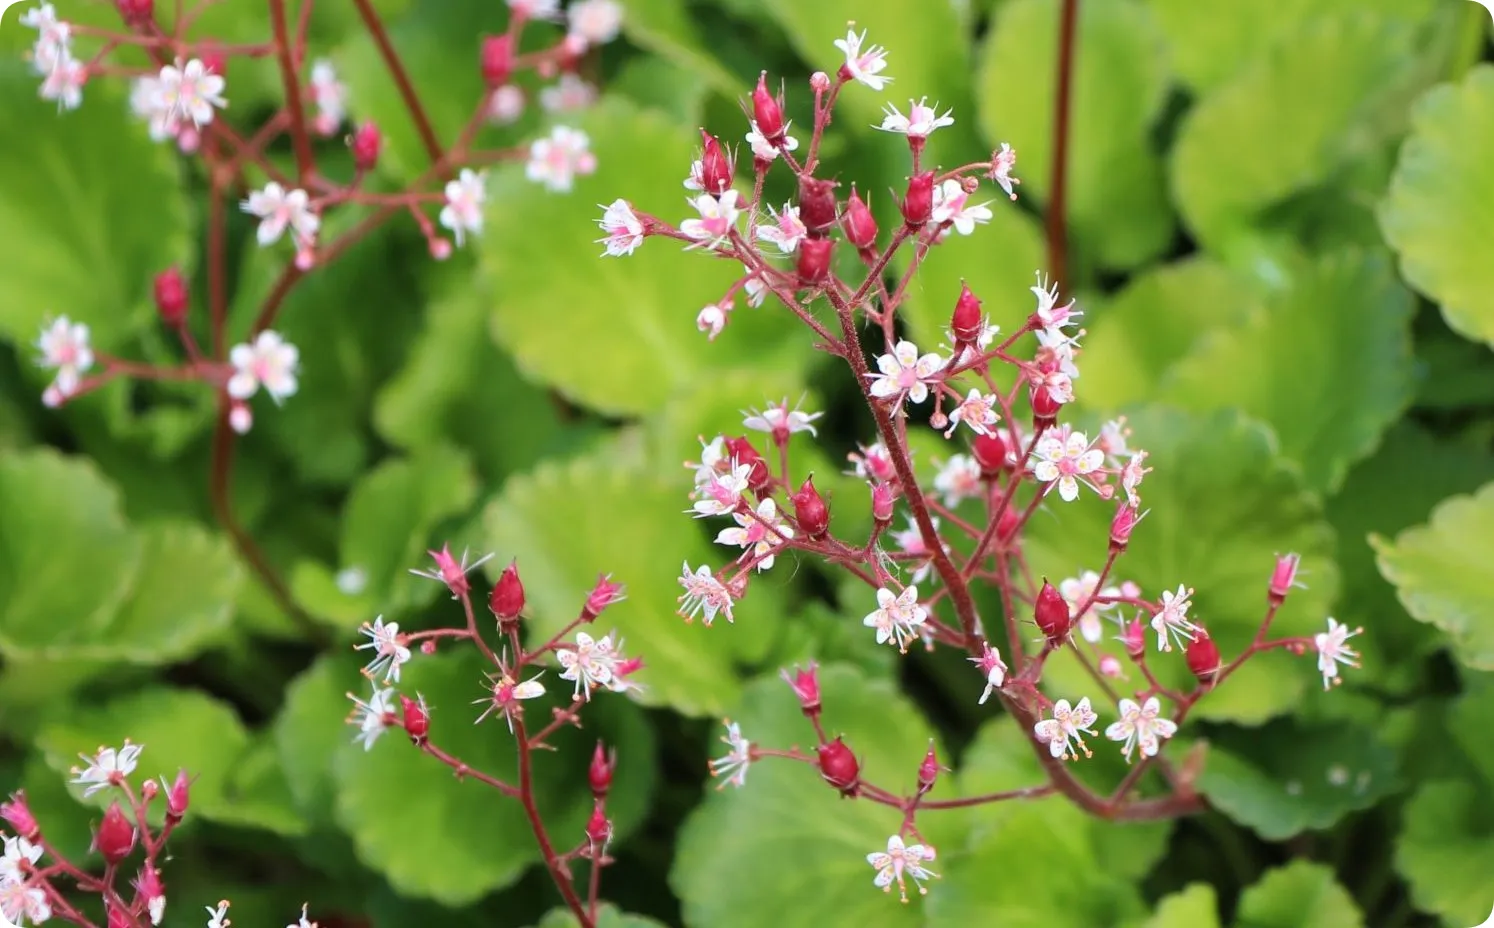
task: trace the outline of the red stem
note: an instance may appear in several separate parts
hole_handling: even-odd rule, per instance
[[[353,0],[366,27],[378,46],[381,55],[413,120],[432,164],[442,161],[443,151],[423,106],[409,78],[402,61],[392,45],[377,12],[373,8],[369,0]]]
[[[315,170],[315,161],[310,138],[306,130],[305,116],[302,104],[300,82],[292,55],[292,43],[288,26],[284,0],[270,0],[269,4],[278,62],[290,117],[290,128],[301,186],[307,186]]]
[[[1047,260],[1049,272],[1061,291],[1068,292],[1066,224],[1066,190],[1073,69],[1076,43],[1075,38],[1079,0],[1063,0],[1060,23],[1054,113],[1051,177],[1051,196],[1046,220]]]

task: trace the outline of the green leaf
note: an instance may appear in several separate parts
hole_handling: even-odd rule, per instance
[[[1227,249],[1270,207],[1332,176],[1339,167],[1400,131],[1406,99],[1429,78],[1415,53],[1415,35],[1396,19],[1363,11],[1315,18],[1271,47],[1269,52],[1202,99],[1184,119],[1171,163],[1172,192],[1191,230],[1210,247]],[[1263,157],[1261,145],[1269,146],[1269,156]]]
[[[1239,327],[1216,332],[1169,372],[1160,395],[1163,401],[1200,411],[1232,406],[1273,427],[1284,455],[1300,464],[1309,488],[1328,493],[1340,486],[1350,465],[1372,453],[1382,434],[1409,403],[1412,391],[1412,360],[1409,329],[1413,308],[1411,296],[1396,280],[1387,262],[1376,257],[1343,255],[1305,267],[1286,292],[1274,296]]]
[[[1226,732],[1220,743],[1212,745],[1197,786],[1215,808],[1255,831],[1267,841],[1280,841],[1305,831],[1328,829],[1350,812],[1370,807],[1396,787],[1394,752],[1380,743],[1373,730],[1341,722],[1313,726],[1278,719],[1261,730],[1235,737]]]
[[[649,0],[626,4],[622,29],[627,38],[641,48],[678,65],[686,71],[697,76],[712,89],[728,97],[744,95],[748,88],[711,53],[700,37],[685,0]]]
[[[741,273],[741,265],[682,250],[678,242],[656,236],[626,258],[600,257],[597,204],[625,196],[641,210],[673,219],[691,210],[682,201],[680,184],[696,149],[699,136],[613,96],[579,118],[578,126],[590,136],[598,162],[596,174],[576,179],[574,192],[561,196],[525,179],[522,164],[500,170],[491,185],[492,210],[481,246],[481,266],[492,288],[492,330],[529,378],[551,385],[580,403],[610,414],[646,413],[662,406],[670,397],[722,369],[750,362],[757,367],[796,366],[809,356],[811,336],[788,312],[777,306],[735,311],[726,332],[709,343],[693,323],[700,307],[719,300]]]
[[[542,464],[532,475],[512,478],[483,515],[488,548],[499,553],[489,564],[492,579],[516,556],[529,600],[525,625],[532,644],[545,641],[572,621],[601,573],[627,586],[627,600],[608,608],[591,631],[598,636],[616,628],[629,653],[646,660],[638,701],[651,706],[666,705],[688,715],[718,715],[740,697],[736,666],[762,658],[781,617],[781,600],[771,576],[753,580],[746,598],[735,608],[736,624],[719,621],[711,628],[685,622],[675,614],[682,561],[692,566],[725,564],[731,556],[708,545],[698,523],[685,513],[689,500],[676,479],[620,462],[610,445],[600,453],[566,462]]]
[[[1243,893],[1240,899],[1236,924],[1242,928],[1361,928],[1364,922],[1352,896],[1335,881],[1332,869],[1324,865],[1304,860],[1298,860],[1269,872],[1259,881]]]
[[[217,822],[267,830],[282,836],[300,836],[308,831],[308,821],[300,815],[272,739],[259,737],[236,761],[224,791],[225,803],[212,816]]]
[[[895,810],[866,801],[847,802],[823,781],[814,766],[767,757],[750,766],[743,787],[712,791],[687,819],[678,842],[669,882],[681,902],[685,924],[729,928],[771,923],[782,928],[810,928],[826,924],[921,925],[918,905],[903,906],[874,889],[866,854],[885,848],[889,835],[896,833],[902,816]],[[859,759],[862,777],[887,789],[907,788],[932,735],[927,723],[889,681],[869,681],[845,665],[825,665],[819,672],[827,731],[842,734]],[[731,717],[754,747],[782,749],[813,743],[814,733],[803,720],[791,690],[774,675],[760,678],[747,687]],[[929,816],[919,827],[951,828],[957,823]],[[930,829],[923,834],[941,853],[951,846]],[[793,862],[773,853],[772,848],[795,848]],[[936,895],[948,887],[935,884],[930,891]],[[712,740],[713,755],[726,753]],[[934,798],[945,798],[936,784]]]
[[[1145,407],[1130,413],[1131,445],[1151,452],[1146,464],[1154,468],[1139,490],[1150,513],[1137,527],[1125,555],[1118,560],[1112,578],[1137,582],[1148,599],[1183,585],[1195,589],[1194,609],[1228,660],[1251,642],[1264,616],[1267,585],[1278,554],[1294,551],[1301,555],[1307,590],[1295,590],[1271,627],[1273,637],[1310,635],[1319,632],[1339,587],[1331,529],[1322,519],[1320,505],[1304,490],[1297,471],[1280,458],[1268,431],[1227,410],[1204,417],[1159,407]],[[1058,580],[1103,565],[1113,508],[1087,495],[1072,503],[1054,503],[1053,517],[1032,520],[1027,551],[1034,574]],[[1294,707],[1314,673],[1309,661],[1290,657],[1277,650],[1252,657],[1229,681],[1198,704],[1193,716],[1255,724]],[[1048,663],[1046,673],[1086,693],[1094,684],[1065,650]],[[1187,688],[1194,685],[1177,651],[1148,661],[1163,682]],[[1106,641],[1101,646],[1126,661],[1117,643]]]
[[[1173,219],[1167,205],[1163,165],[1150,138],[1150,128],[1161,112],[1169,82],[1161,36],[1146,6],[1126,0],[1093,0],[1080,4],[1076,43],[1083,52],[1076,57],[1073,73],[1067,202],[1070,227],[1077,254],[1088,263],[1117,267],[1135,266],[1161,253],[1173,239]],[[989,143],[1009,142],[1019,153],[1020,194],[1044,205],[1051,196],[1052,124],[1061,0],[1015,0],[1002,6],[978,67],[979,121]]]
[[[1401,603],[1413,618],[1434,625],[1449,635],[1454,655],[1468,666],[1485,670],[1494,669],[1494,575],[1486,568],[1494,554],[1494,483],[1487,484],[1473,495],[1448,498],[1433,509],[1426,524],[1404,530],[1392,541],[1379,536],[1370,536],[1381,574],[1395,586]]]
[[[293,801],[301,814],[317,823],[330,819],[335,795],[334,758],[353,735],[347,724],[348,704],[345,694],[350,688],[361,685],[357,675],[363,661],[348,652],[323,657],[292,681],[286,688],[284,701],[273,723],[272,731],[280,765]]]
[[[1169,895],[1160,901],[1154,914],[1145,924],[1145,928],[1220,928],[1217,899],[1213,887],[1203,883],[1194,883],[1182,890]]]
[[[336,760],[337,819],[354,840],[360,861],[383,874],[397,891],[459,908],[514,882],[540,855],[521,805],[476,781],[456,779],[448,768],[414,748],[397,729],[366,752],[361,744],[345,743]],[[597,737],[623,747],[607,805],[619,842],[641,821],[654,781],[652,736],[639,711],[624,698],[601,696],[585,708],[586,733],[565,725],[549,741],[557,750],[533,752],[536,798],[543,820],[557,844],[568,847],[582,833],[591,808],[585,765]],[[408,693],[420,693],[431,707],[431,742],[475,769],[516,784],[517,751],[499,716],[473,724],[481,709],[470,705],[475,697],[482,701],[485,665],[472,648],[451,654],[417,658],[404,669],[401,686]],[[570,699],[564,683],[548,678],[551,695],[525,706],[532,721],[548,720],[557,695]]]
[[[595,920],[596,928],[663,928],[663,923],[647,917],[623,913],[614,906],[604,903],[598,907]],[[534,928],[578,928],[580,922],[569,909],[558,908],[546,914]]]
[[[1379,213],[1384,236],[1400,257],[1402,273],[1412,285],[1439,303],[1448,325],[1466,337],[1494,345],[1494,274],[1479,244],[1494,234],[1494,180],[1487,168],[1494,155],[1494,67],[1479,65],[1461,83],[1440,86],[1425,94],[1412,112],[1412,132],[1402,148],[1393,179]]]
[[[0,159],[0,236],[7,244],[0,252],[0,279],[5,279],[7,297],[0,311],[0,336],[28,347],[46,319],[60,313],[89,326],[95,347],[110,351],[122,347],[139,328],[154,318],[149,279],[162,267],[189,264],[190,219],[172,150],[148,141],[144,124],[134,118],[114,81],[90,81],[80,110],[59,113],[57,105],[37,98],[38,79],[22,61],[10,57],[0,68],[0,138],[6,139]]]
[[[1410,885],[1412,898],[1420,908],[1436,912],[1450,925],[1478,925],[1488,918],[1491,901],[1488,874],[1494,871],[1494,808],[1488,801],[1489,784],[1443,781],[1422,785],[1403,811],[1403,829],[1395,845],[1396,868]]]

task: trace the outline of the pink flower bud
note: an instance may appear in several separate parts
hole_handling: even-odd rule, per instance
[[[168,818],[179,820],[184,816],[190,805],[190,787],[191,781],[185,769],[179,769],[178,773],[172,783],[166,787],[166,797]]]
[[[507,83],[513,72],[515,56],[514,41],[508,33],[502,35],[485,37],[481,45],[480,56],[481,73],[486,84],[490,89],[499,87]]]
[[[589,594],[583,608],[584,619],[589,622],[594,620],[603,611],[609,606],[625,599],[625,589],[624,585],[611,581],[610,575],[600,575],[592,590]]]
[[[94,846],[110,865],[117,865],[132,853],[136,844],[137,832],[116,800],[106,811],[95,833]]]
[[[828,74],[822,71],[817,71],[812,73],[809,82],[812,90],[821,94],[828,92],[831,86],[831,80]]]
[[[596,745],[593,756],[588,769],[588,779],[591,790],[595,799],[600,800],[605,798],[610,788],[613,774],[617,763],[615,750],[607,751],[604,747],[603,742],[599,740]]]
[[[1287,597],[1291,588],[1298,585],[1295,580],[1301,558],[1295,553],[1289,553],[1278,557],[1270,581],[1268,593],[1268,600],[1271,605],[1279,608]]]
[[[708,336],[708,340],[713,341],[724,329],[727,323],[727,316],[722,307],[716,304],[712,304],[703,308],[697,316],[696,321],[697,329]]]
[[[728,155],[724,152],[718,139],[701,129],[703,144],[701,163],[701,176],[702,186],[705,192],[719,196],[731,187],[733,182],[734,166]]]
[[[928,222],[931,215],[935,173],[929,170],[910,178],[905,197],[901,205],[902,215],[907,226],[911,229],[918,229]]]
[[[801,710],[806,717],[812,717],[818,714],[821,708],[821,699],[817,673],[817,664],[812,660],[804,670],[796,666],[792,675],[787,669],[780,670],[780,677],[790,686],[800,703]]]
[[[841,218],[841,224],[847,240],[859,250],[870,250],[876,243],[878,229],[873,215],[866,203],[861,200],[853,185],[851,193]]]
[[[154,5],[153,0],[116,0],[116,7],[125,23],[133,25],[149,22],[154,16]]]
[[[973,293],[968,286],[962,282],[962,288],[951,318],[951,330],[956,340],[963,344],[974,344],[981,334],[984,326],[981,310],[982,303]]]
[[[125,909],[113,900],[109,900],[106,904],[106,928],[131,928],[132,919]]]
[[[762,137],[770,143],[780,139],[784,134],[785,129],[782,108],[782,100],[773,96],[766,85],[766,70],[760,73],[759,81],[752,94],[753,116]]]
[[[421,652],[425,655],[432,655],[436,653],[438,645],[436,639],[432,638],[426,640],[421,643]]]
[[[209,73],[222,76],[226,73],[226,56],[223,50],[217,47],[209,47],[199,50],[199,58],[202,62],[205,70]]]
[[[1140,518],[1135,507],[1123,502],[1117,509],[1111,523],[1109,541],[1111,551],[1119,553],[1125,550],[1135,526]]]
[[[1217,673],[1221,663],[1221,657],[1218,648],[1203,628],[1199,628],[1194,638],[1185,649],[1185,658],[1188,668],[1201,683],[1208,683]]]
[[[827,505],[813,484],[813,479],[811,474],[790,498],[795,508],[795,516],[800,530],[809,540],[816,540],[824,536],[828,529],[829,515]]]
[[[767,487],[772,482],[771,474],[765,461],[760,454],[745,436],[727,438],[724,443],[727,454],[739,465],[751,464],[748,480],[749,489],[759,491]]]
[[[185,324],[189,302],[189,296],[186,282],[178,268],[174,266],[163,271],[154,278],[153,293],[157,310],[163,324],[175,328]]]
[[[820,745],[817,749],[819,768],[823,779],[830,785],[840,791],[843,796],[854,797],[859,793],[860,786],[859,775],[859,763],[850,748],[844,744],[842,737],[838,737],[833,741]]]
[[[1010,542],[1020,527],[1021,517],[1014,506],[1008,506],[998,519],[997,530],[997,540],[1004,544]]]
[[[926,793],[932,789],[937,780],[940,769],[936,755],[934,741],[931,739],[925,756],[918,769],[918,790],[920,794]]]
[[[452,245],[450,241],[442,237],[434,237],[429,240],[428,248],[431,256],[435,261],[444,261],[450,258],[452,251]]]
[[[11,796],[10,801],[0,804],[0,819],[4,820],[18,836],[33,841],[40,835],[40,829],[26,801],[24,791],[18,791]]]
[[[879,483],[872,486],[872,508],[874,519],[879,523],[883,525],[890,523],[893,517],[895,499],[891,484],[886,483]]]
[[[142,901],[146,902],[148,908],[152,907],[156,900],[164,898],[164,889],[159,877],[158,871],[150,863],[146,863],[134,883]]]
[[[489,603],[490,609],[499,621],[500,627],[517,620],[525,605],[525,593],[515,560],[505,568],[490,594]]]
[[[230,426],[235,433],[240,435],[247,434],[253,426],[253,415],[248,405],[241,401],[233,400],[229,408],[228,421]]]
[[[595,802],[593,812],[586,826],[586,836],[594,849],[603,849],[608,843],[612,835],[612,823],[606,818],[604,801],[599,799]]]
[[[984,435],[977,435],[972,443],[971,449],[974,458],[981,468],[983,477],[990,479],[999,475],[1010,466],[1009,449],[1005,435],[999,431],[992,431]]]
[[[799,199],[800,219],[810,234],[821,235],[833,225],[837,218],[837,210],[835,192],[837,182],[805,176],[800,178],[799,187]]]
[[[1098,664],[1098,670],[1101,675],[1111,679],[1117,679],[1123,677],[1123,669],[1119,660],[1113,655],[1106,654],[1102,656]]]
[[[142,783],[141,790],[141,795],[144,802],[149,803],[153,801],[159,793],[159,788],[154,780],[147,780]]]
[[[1071,624],[1071,615],[1069,605],[1060,593],[1045,579],[1037,597],[1034,608],[1034,615],[1036,623],[1052,646],[1059,646],[1067,639]]]
[[[400,697],[401,709],[401,723],[414,744],[423,744],[428,736],[429,726],[429,714],[423,700],[413,700],[401,693]]]
[[[834,240],[829,238],[806,238],[800,245],[796,269],[800,287],[810,288],[822,285],[828,276]]]
[[[1051,427],[1055,422],[1062,405],[1047,385],[1038,384],[1032,387],[1029,394],[1033,415],[1034,428],[1044,428]]]
[[[349,144],[357,170],[370,171],[376,167],[382,147],[382,136],[376,124],[369,120],[359,125],[350,138]]]
[[[1139,618],[1126,625],[1123,633],[1122,640],[1129,656],[1134,660],[1140,660],[1145,657],[1146,647],[1145,626]]]

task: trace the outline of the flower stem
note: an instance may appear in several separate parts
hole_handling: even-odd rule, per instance
[[[1046,218],[1047,261],[1049,272],[1061,291],[1068,292],[1067,262],[1066,191],[1073,68],[1076,42],[1075,37],[1079,0],[1063,0],[1060,22],[1054,107],[1050,202]]]
[[[442,161],[443,151],[423,105],[398,54],[392,45],[382,22],[369,0],[353,0],[366,27],[376,43],[401,97],[410,113],[423,144],[432,163]]]

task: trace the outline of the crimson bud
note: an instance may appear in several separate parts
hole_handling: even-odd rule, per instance
[[[515,56],[514,42],[509,34],[485,37],[480,49],[480,65],[483,78],[488,88],[496,88],[507,83],[513,72]]]
[[[33,841],[40,835],[40,829],[26,801],[24,791],[16,791],[8,802],[0,804],[0,816],[16,833],[20,837]]]
[[[179,769],[178,773],[166,791],[167,813],[169,819],[181,820],[188,808],[190,801],[190,781],[186,769]]]
[[[817,675],[817,664],[812,660],[804,670],[796,666],[792,675],[787,669],[780,670],[780,677],[790,686],[800,703],[803,714],[807,717],[812,717],[820,712],[821,704],[820,690]]]
[[[626,598],[624,585],[611,581],[611,575],[599,575],[597,582],[588,596],[583,608],[583,616],[587,622],[592,621],[607,607]]]
[[[926,793],[935,786],[940,768],[936,755],[934,741],[931,739],[925,756],[918,769],[918,787],[920,795]]]
[[[771,95],[766,84],[766,70],[760,73],[759,81],[752,94],[753,114],[759,134],[770,143],[782,138],[785,129],[782,110],[782,100]]]
[[[116,0],[116,7],[122,18],[128,24],[137,24],[147,22],[153,18],[154,10],[153,0]]]
[[[525,605],[525,593],[515,560],[506,567],[492,590],[489,601],[490,609],[501,624],[511,623],[518,618]]]
[[[1138,661],[1144,658],[1146,650],[1145,626],[1140,619],[1136,619],[1125,627],[1123,635],[1123,642],[1130,657],[1134,660]]]
[[[790,498],[795,508],[795,515],[800,530],[808,538],[812,540],[822,537],[827,532],[829,516],[827,505],[814,486],[811,474],[804,482],[796,493],[792,494]]]
[[[1140,518],[1135,507],[1127,503],[1123,503],[1118,507],[1111,524],[1109,545],[1111,551],[1118,554],[1124,551],[1127,546],[1133,530]]]
[[[1037,428],[1045,428],[1050,426],[1055,422],[1062,405],[1054,396],[1047,385],[1035,385],[1030,391],[1030,400],[1032,408],[1034,425]]]
[[[1011,541],[1020,525],[1021,517],[1013,506],[1008,505],[997,521],[997,537],[999,542],[1006,543]]]
[[[974,344],[981,334],[984,327],[981,311],[981,302],[973,293],[968,286],[962,282],[962,288],[951,318],[951,328],[956,341],[966,344]]]
[[[1009,448],[1005,437],[999,430],[982,435],[977,435],[972,444],[972,454],[982,471],[982,475],[988,479],[996,477],[1009,465]]]
[[[1202,628],[1185,650],[1185,660],[1190,671],[1203,683],[1210,681],[1219,670],[1221,659],[1220,653],[1216,645]]]
[[[131,928],[131,919],[128,913],[117,903],[111,900],[106,903],[106,928]]]
[[[356,167],[362,171],[370,171],[376,167],[382,146],[382,138],[379,128],[372,122],[363,122],[354,132],[350,138],[349,143]]]
[[[800,178],[799,187],[799,200],[800,218],[810,234],[821,237],[837,220],[837,210],[835,194],[837,182],[805,176]]]
[[[701,176],[702,186],[705,192],[718,196],[732,187],[734,167],[729,156],[725,154],[718,139],[701,129],[703,148],[701,160]]]
[[[1268,599],[1271,605],[1279,608],[1294,585],[1300,559],[1299,555],[1292,553],[1278,557],[1271,577],[1268,594]]]
[[[116,865],[131,854],[136,844],[137,832],[116,800],[106,811],[95,833],[94,846],[110,865]]]
[[[800,245],[797,266],[797,271],[800,287],[819,287],[828,276],[830,261],[834,240],[827,238],[806,238]]]
[[[593,848],[605,848],[612,835],[612,824],[607,818],[605,812],[605,802],[599,798],[595,803],[593,812],[586,826],[586,835]]]
[[[895,498],[891,485],[887,483],[879,483],[872,486],[872,507],[874,519],[880,524],[885,525],[891,521],[893,516]]]
[[[830,785],[840,791],[843,796],[854,797],[860,792],[859,763],[849,747],[844,744],[843,738],[838,736],[835,740],[821,745],[817,749],[819,768],[823,779]]]
[[[155,303],[162,322],[169,327],[178,327],[185,323],[189,302],[189,298],[186,281],[177,267],[171,266],[154,277],[153,290]]]
[[[861,199],[853,186],[851,193],[841,218],[842,227],[848,241],[859,250],[868,250],[875,245],[878,233],[876,222],[867,204]]]
[[[729,457],[734,460],[736,466],[751,464],[748,480],[749,487],[756,492],[768,486],[771,481],[771,476],[766,463],[760,454],[746,437],[727,438],[724,443]]]
[[[588,769],[588,778],[591,790],[595,799],[600,800],[605,798],[610,788],[613,773],[616,767],[616,753],[615,749],[609,752],[604,747],[603,742],[598,740],[593,756]]]
[[[1071,624],[1071,615],[1069,605],[1060,593],[1045,579],[1037,597],[1034,608],[1035,621],[1052,646],[1059,646],[1067,639]]]
[[[428,736],[429,724],[429,716],[428,711],[422,700],[413,700],[401,693],[400,697],[402,720],[402,724],[412,741],[417,744],[423,743]]]
[[[910,229],[918,229],[928,222],[931,216],[935,173],[930,171],[921,173],[910,178],[906,194],[900,208],[906,224]]]

